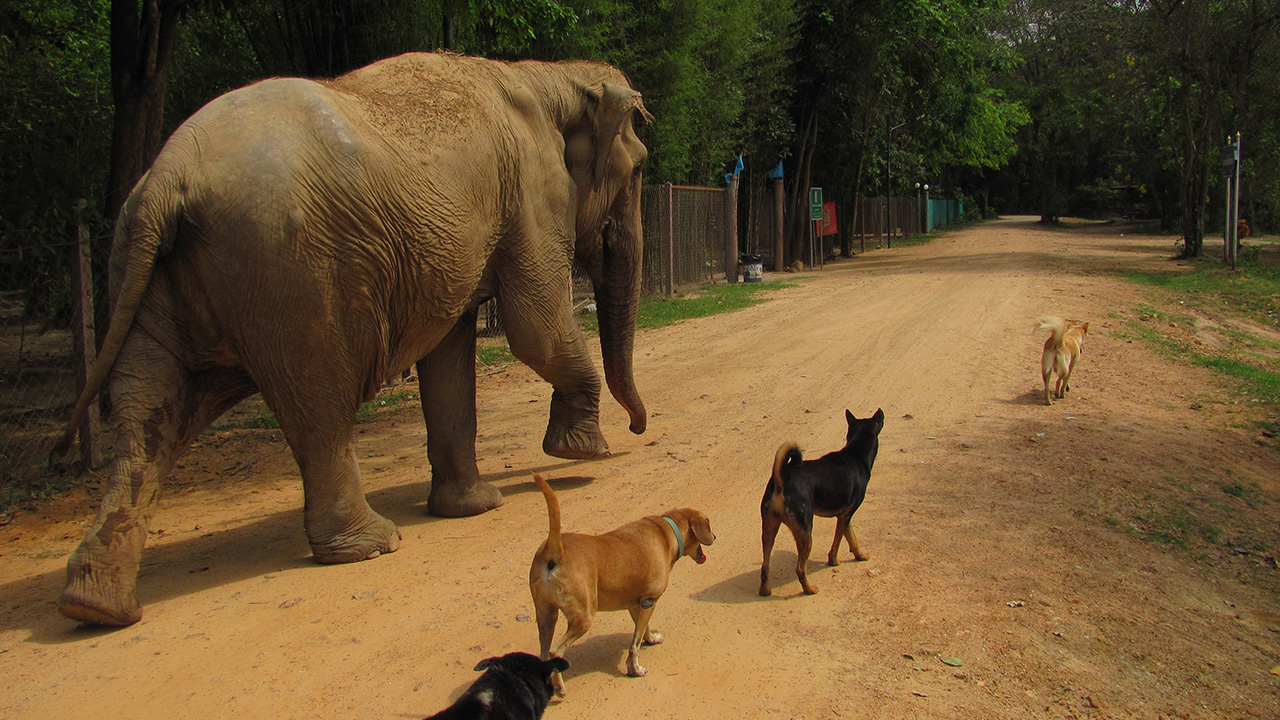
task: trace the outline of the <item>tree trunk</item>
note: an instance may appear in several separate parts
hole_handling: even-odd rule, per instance
[[[111,159],[104,210],[106,217],[114,221],[129,194],[158,154],[163,142],[163,114],[169,68],[176,46],[179,16],[187,0],[112,0],[110,12],[110,38],[112,93],[115,107],[111,146]],[[109,322],[109,302],[96,302],[94,312],[99,341],[105,337]],[[106,277],[95,279],[95,287],[108,288]]]
[[[189,0],[144,0],[141,4],[135,0],[111,0],[111,54],[112,92],[115,105],[111,152],[111,166],[105,210],[108,218],[115,218],[134,185],[154,160],[162,145],[163,113],[170,64],[176,47],[179,15]]]
[[[849,229],[847,246],[843,248],[845,257],[853,257],[852,242],[852,233],[862,211],[862,201],[863,179],[865,170],[866,150],[868,144],[873,112],[878,103],[873,101],[867,105],[864,116],[858,161],[854,177],[854,185],[852,195],[852,204],[853,210],[850,214],[850,221],[847,225]]]
[[[798,162],[792,185],[792,194],[789,206],[793,209],[787,223],[786,242],[787,251],[785,259],[788,265],[798,259],[803,260],[805,243],[807,237],[806,224],[809,220],[809,216],[807,204],[810,172],[813,150],[816,145],[816,130],[817,110],[810,110],[799,153],[797,154]]]

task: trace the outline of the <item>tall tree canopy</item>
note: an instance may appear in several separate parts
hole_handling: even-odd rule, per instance
[[[0,14],[0,205],[0,266],[6,290],[26,290],[28,312],[48,316],[65,310],[63,240],[72,198],[87,198],[101,236],[123,198],[173,127],[217,94],[271,75],[332,76],[400,52],[442,49],[497,58],[598,59],[620,66],[643,92],[656,121],[642,131],[651,152],[647,180],[714,185],[740,155],[760,174],[783,162],[794,210],[810,185],[820,184],[836,200],[905,191],[919,181],[1005,212],[1035,212],[1048,223],[1070,213],[1147,212],[1183,234],[1185,253],[1195,256],[1220,219],[1217,154],[1228,134],[1243,133],[1242,213],[1258,228],[1280,228],[1280,0],[493,0],[12,0]]]

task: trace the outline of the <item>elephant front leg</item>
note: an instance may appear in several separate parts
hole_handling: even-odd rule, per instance
[[[543,442],[543,452],[554,457],[574,460],[598,458],[609,455],[609,449],[598,422],[601,381],[588,355],[584,339],[567,302],[563,302],[553,326],[543,326],[527,318],[541,318],[540,314],[526,312],[520,302],[500,297],[508,338],[513,354],[553,386],[550,414]],[[543,302],[552,303],[553,299],[547,298]]]
[[[422,406],[427,433],[427,451],[432,473],[431,489],[428,499],[428,513],[439,517],[464,517],[480,514],[503,504],[501,491],[479,478],[475,446],[477,433],[476,386],[476,312],[472,311],[464,314],[436,348],[417,365]]]
[[[558,387],[553,391],[549,421],[543,441],[543,452],[554,457],[573,460],[598,458],[609,455],[609,449],[598,423],[598,410],[599,386],[597,380],[594,390],[582,389],[563,391]],[[587,365],[586,370],[591,372],[594,380],[594,370]]]

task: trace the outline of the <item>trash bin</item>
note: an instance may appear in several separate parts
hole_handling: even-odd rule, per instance
[[[762,282],[763,276],[763,268],[762,257],[758,254],[742,254],[739,259],[743,265],[744,271],[744,281],[749,283],[756,282]]]

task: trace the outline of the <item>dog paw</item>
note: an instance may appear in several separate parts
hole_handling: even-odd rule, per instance
[[[759,595],[763,597],[768,597],[772,594],[770,589],[766,587],[762,586],[759,590]]]
[[[818,589],[816,586],[808,585],[804,585],[803,590],[804,594],[809,595],[813,595],[818,593]]]
[[[644,677],[647,673],[647,669],[642,666],[638,664],[628,669],[628,675],[632,677]]]
[[[861,554],[855,555],[855,560],[859,562],[864,562],[870,559],[869,554],[863,553]]]
[[[651,632],[643,639],[642,645],[651,646],[660,644],[664,641],[664,637],[661,633]]]

